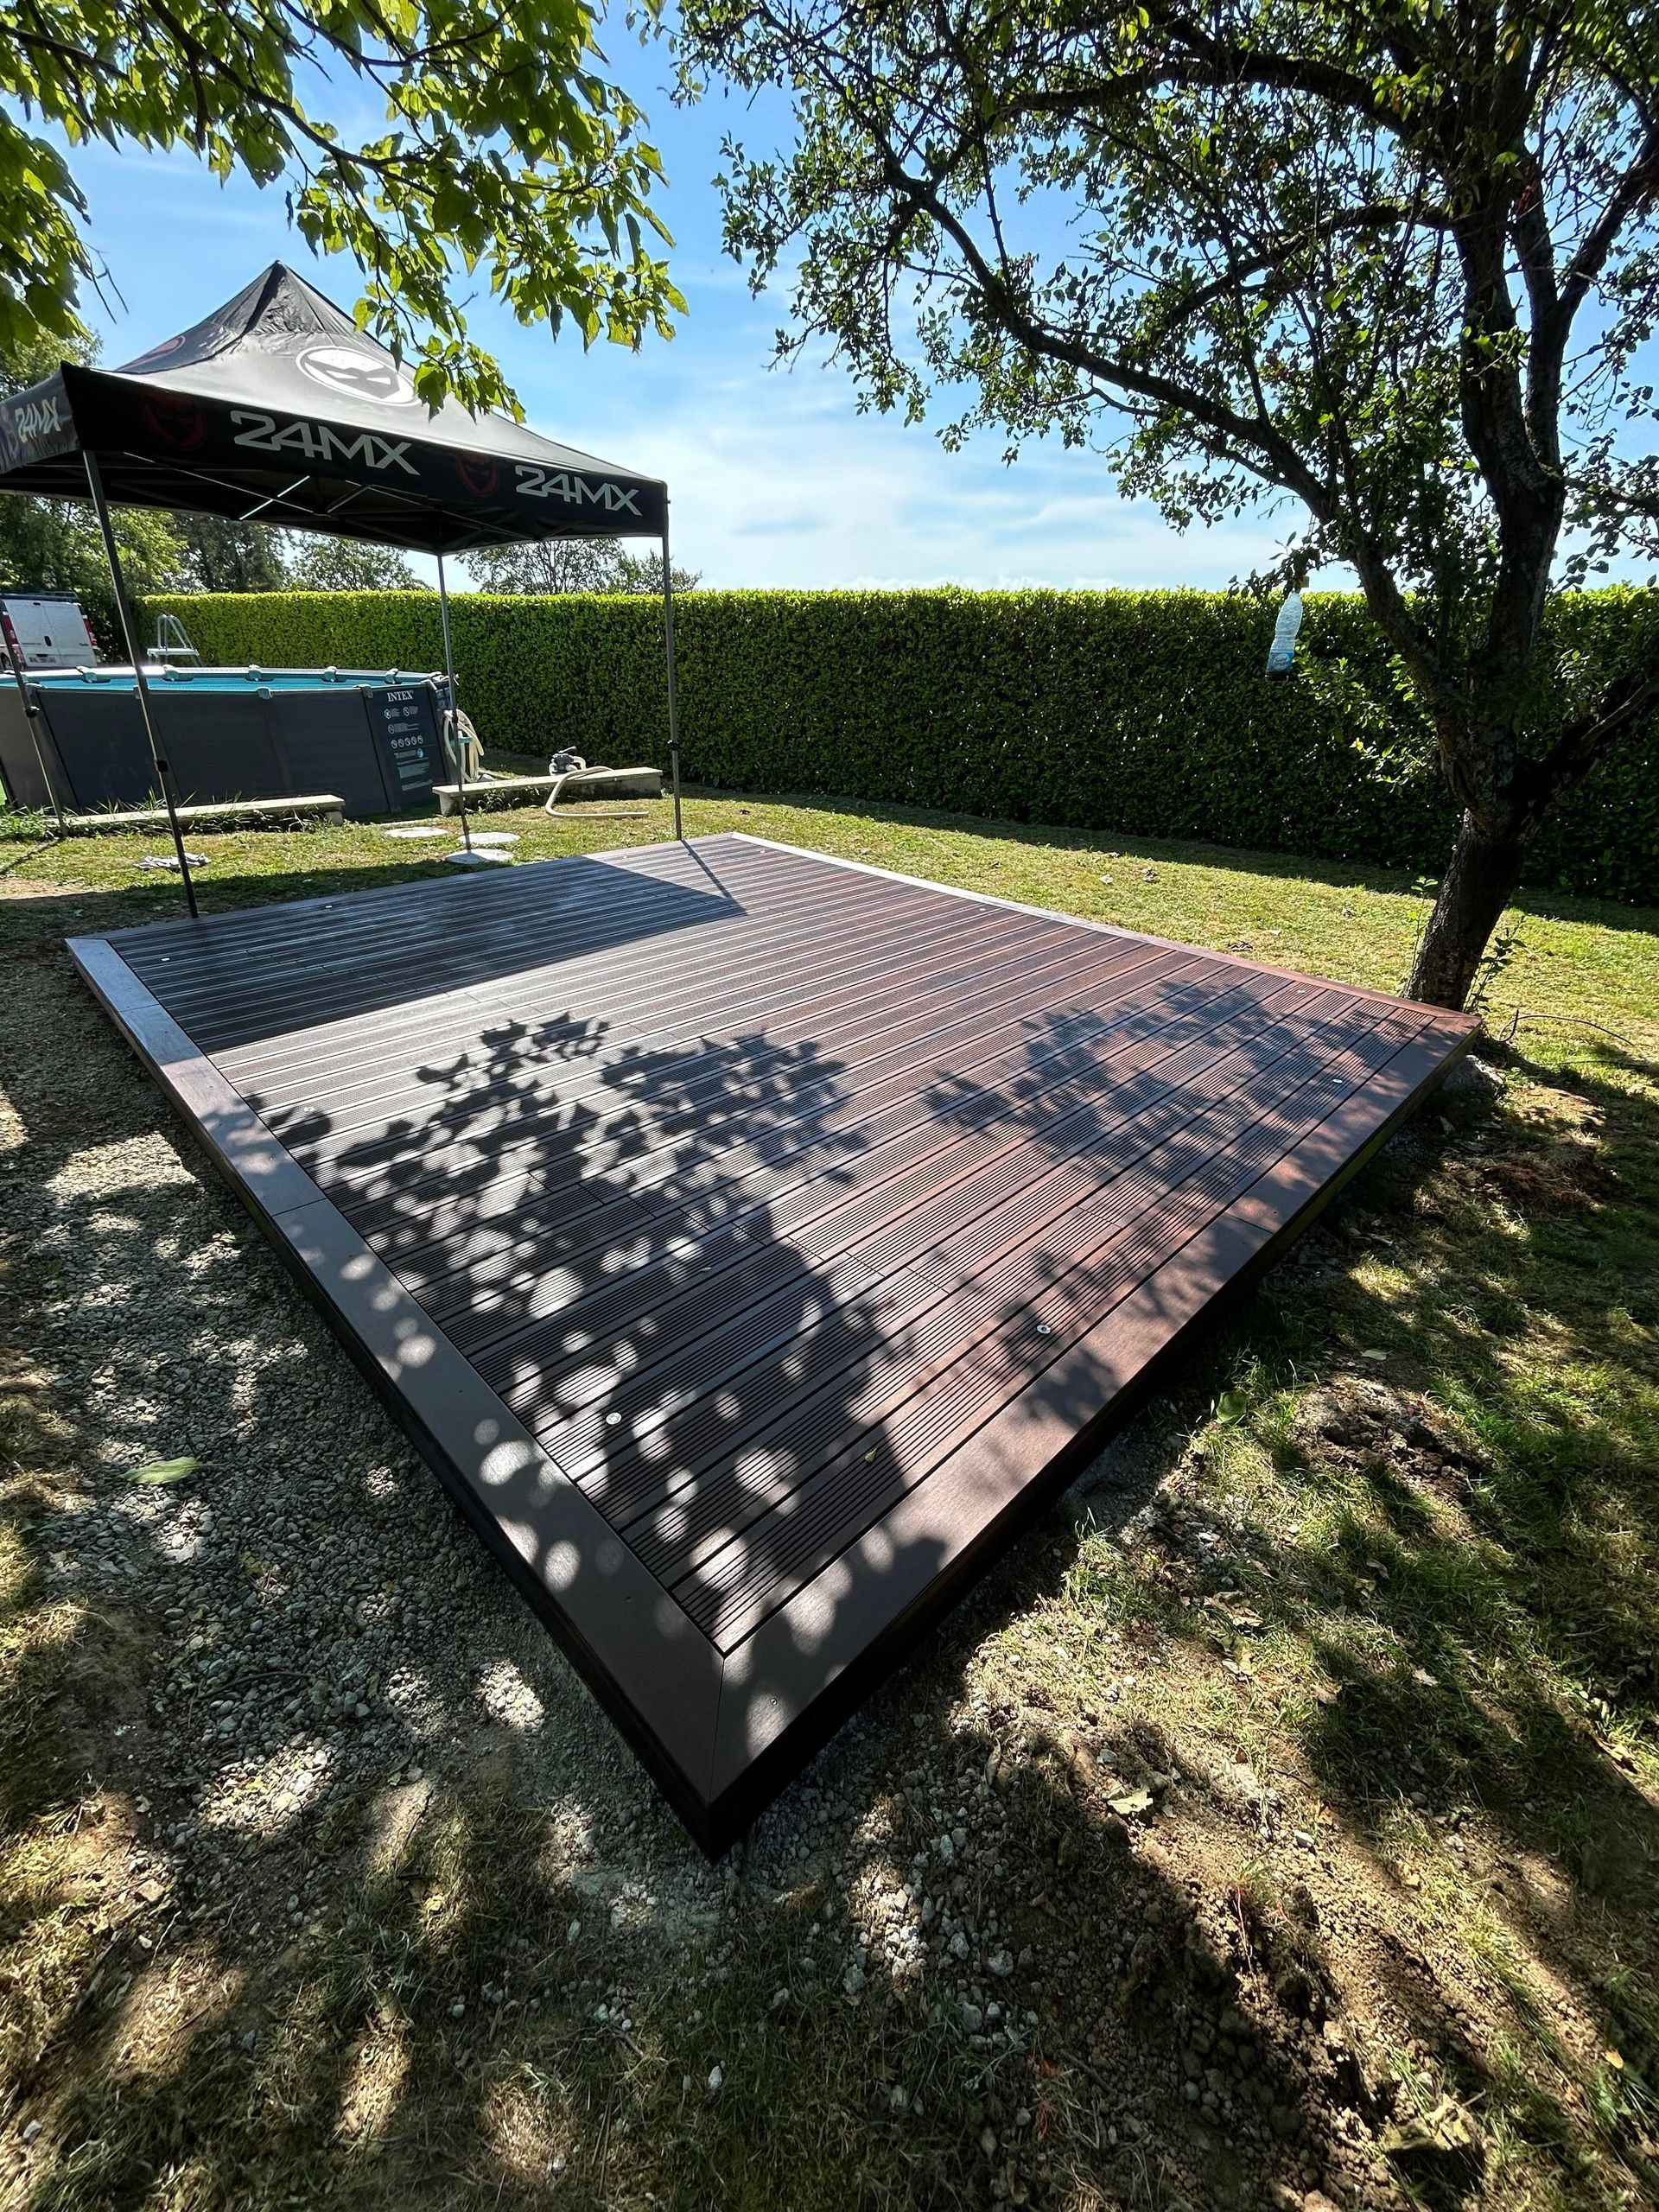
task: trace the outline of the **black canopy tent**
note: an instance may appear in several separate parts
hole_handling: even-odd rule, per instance
[[[670,749],[677,837],[682,828],[667,486],[556,442],[499,414],[474,415],[453,401],[429,412],[408,370],[303,278],[276,262],[222,308],[114,371],[65,364],[48,378],[0,403],[0,492],[92,499],[99,518],[125,646],[192,915],[197,911],[170,773],[159,735],[109,514],[111,504],[202,512],[397,546],[436,556],[449,713],[456,702],[444,556],[521,541],[594,536],[656,538],[662,549]],[[463,760],[458,755],[464,837],[470,849]]]

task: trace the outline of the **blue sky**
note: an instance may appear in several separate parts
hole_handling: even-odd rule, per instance
[[[714,587],[1081,584],[1132,588],[1225,584],[1271,550],[1268,531],[1246,526],[1178,537],[1147,507],[1119,499],[1103,461],[1091,454],[1035,445],[1011,468],[995,438],[947,454],[932,430],[857,411],[852,383],[840,370],[807,363],[783,372],[768,367],[782,298],[752,299],[743,273],[720,251],[720,198],[712,185],[722,134],[742,113],[718,99],[689,111],[671,106],[664,53],[619,43],[615,73],[645,105],[671,179],[662,209],[677,241],[670,260],[690,309],[671,344],[651,340],[639,354],[603,344],[585,355],[578,338],[525,330],[483,297],[469,316],[474,334],[501,359],[532,423],[553,435],[669,481],[677,556]],[[355,270],[346,261],[315,262],[288,228],[282,197],[238,180],[222,188],[185,154],[160,159],[93,145],[70,156],[92,206],[92,238],[125,301],[113,314],[85,302],[113,365],[188,325],[273,258],[286,258],[347,307],[356,296]]]

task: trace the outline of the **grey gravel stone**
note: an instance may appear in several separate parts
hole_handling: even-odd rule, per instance
[[[1503,1078],[1501,1071],[1471,1053],[1466,1055],[1448,1072],[1440,1087],[1442,1095],[1450,1098],[1469,1098],[1490,1100],[1501,1092],[1503,1087]]]

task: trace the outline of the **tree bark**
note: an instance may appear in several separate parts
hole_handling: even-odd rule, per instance
[[[1466,810],[1461,817],[1453,851],[1407,986],[1408,997],[1458,1011],[1464,1007],[1477,976],[1488,940],[1519,883],[1526,848],[1523,836],[1491,834]]]

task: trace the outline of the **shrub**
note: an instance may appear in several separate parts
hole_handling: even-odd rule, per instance
[[[970,592],[696,592],[677,601],[683,766],[690,780],[757,791],[830,793],[1096,830],[1180,836],[1437,873],[1450,849],[1454,816],[1427,737],[1357,594],[1312,595],[1299,676],[1273,683],[1262,675],[1273,612],[1239,594]],[[460,693],[487,745],[540,756],[568,744],[595,761],[667,760],[661,609],[648,598],[463,596],[452,602]],[[431,593],[340,593],[152,598],[148,613],[175,612],[208,660],[237,664],[435,667],[442,659],[438,607]],[[1659,901],[1659,735],[1652,730],[1604,765],[1538,840],[1532,880],[1627,899]],[[1618,588],[1560,600],[1551,616],[1563,696],[1624,653],[1656,618],[1654,594]]]

